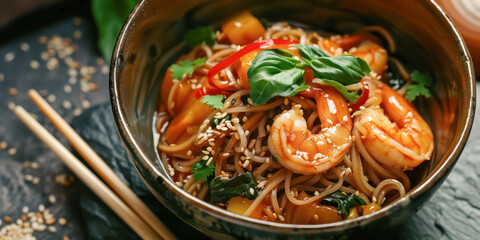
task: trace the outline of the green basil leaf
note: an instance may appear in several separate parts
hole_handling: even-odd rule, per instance
[[[332,80],[323,79],[322,82],[328,85],[335,87],[344,98],[351,102],[355,104],[357,100],[359,97],[356,92],[351,92],[347,90],[345,86],[340,83],[336,81]]]
[[[248,173],[243,173],[231,179],[226,180],[222,180],[222,175],[215,178],[209,183],[210,195],[210,201],[213,203],[217,203],[221,202],[223,203],[227,202],[231,198],[237,196],[241,196],[251,200],[257,197],[258,193],[257,182],[252,172],[246,172]]]
[[[183,37],[187,44],[192,48],[205,42],[206,45],[211,46],[215,43],[216,37],[214,31],[209,27],[199,27],[188,31]]]
[[[106,59],[110,59],[116,42],[117,37],[125,21],[136,4],[139,0],[92,0],[91,4],[92,6],[92,14],[94,18],[97,28],[98,42],[98,46],[101,51],[103,55]]]
[[[296,94],[301,91],[305,90],[309,87],[304,84],[303,76],[305,71],[300,60],[296,59],[289,53],[283,50],[277,49],[262,50],[255,58],[248,70],[247,74],[250,87],[250,97],[254,105],[259,105],[264,103],[276,96],[288,97]]]
[[[350,209],[354,207],[362,205],[366,205],[366,202],[361,198],[357,196],[356,196],[352,193],[344,195],[344,194],[339,191],[337,191],[323,198],[322,202],[333,205],[336,205],[337,207],[338,214],[342,216],[343,219],[347,218],[350,212]]]
[[[309,60],[310,61],[316,58],[325,57],[329,57],[329,55],[319,48],[315,46],[311,45],[294,44],[293,46],[299,50],[299,52],[303,59]]]
[[[360,82],[362,78],[370,73],[371,71],[368,65],[365,61],[360,58],[356,57],[352,55],[344,55],[339,57],[324,57],[316,58],[310,61],[309,66],[313,71],[314,77],[321,79],[333,80],[338,82],[344,85],[348,85]]]

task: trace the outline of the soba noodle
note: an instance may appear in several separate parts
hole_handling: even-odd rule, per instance
[[[403,171],[377,161],[361,140],[369,131],[361,124],[360,115],[364,108],[377,109],[381,107],[382,99],[371,91],[368,99],[360,110],[351,113],[353,124],[351,131],[352,143],[339,162],[327,171],[313,175],[296,173],[283,165],[273,157],[281,155],[271,146],[275,144],[269,136],[272,130],[272,123],[280,113],[293,108],[301,109],[308,129],[314,134],[319,133],[322,129],[316,102],[312,99],[297,95],[289,97],[276,97],[264,104],[254,106],[249,96],[250,90],[242,88],[232,64],[218,74],[219,82],[237,88],[224,101],[224,109],[211,109],[204,119],[199,119],[196,126],[183,131],[184,136],[175,136],[176,140],[168,142],[167,130],[176,117],[180,116],[186,105],[197,104],[194,102],[182,103],[177,96],[181,88],[189,88],[193,91],[205,85],[208,71],[218,63],[238,51],[240,47],[233,44],[226,44],[222,33],[217,32],[217,42],[210,46],[201,43],[181,60],[191,60],[206,57],[205,64],[195,70],[192,75],[181,81],[173,80],[169,89],[162,89],[163,99],[159,105],[156,128],[160,135],[158,150],[174,181],[187,192],[201,199],[209,200],[209,181],[197,181],[191,176],[192,167],[203,160],[214,166],[214,177],[229,179],[251,171],[257,182],[258,195],[252,200],[244,199],[245,208],[241,214],[270,221],[293,223],[321,223],[339,220],[323,220],[318,211],[303,211],[302,206],[321,208],[328,212],[336,207],[324,206],[319,202],[326,197],[338,191],[344,194],[352,194],[362,199],[367,204],[375,204],[379,208],[404,196],[411,188],[410,178]],[[302,44],[319,46],[322,50],[324,40],[335,40],[342,36],[321,37],[318,33],[292,27],[286,22],[272,24],[259,39],[288,39],[297,40]],[[360,30],[360,32],[377,32],[386,40],[390,55],[396,50],[393,39],[385,29],[377,26],[372,26]],[[381,84],[382,76],[373,72],[366,78],[371,89]],[[404,77],[409,81],[408,72],[398,59],[391,58]],[[346,86],[349,91],[360,91],[364,85],[359,83]],[[324,49],[334,56],[344,55],[343,49]],[[398,145],[406,155],[414,151]],[[229,202],[216,204],[228,209]],[[399,92],[404,95],[407,84]],[[354,211],[362,212],[361,206]],[[217,121],[215,126],[211,125],[213,120]]]

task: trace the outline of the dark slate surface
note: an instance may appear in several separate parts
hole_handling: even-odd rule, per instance
[[[79,199],[89,199],[79,182],[70,187],[65,187],[54,183],[54,177],[59,174],[69,172],[59,159],[22,125],[8,109],[7,105],[10,101],[21,105],[38,116],[40,121],[52,133],[66,143],[51,125],[32,104],[26,94],[28,89],[46,90],[56,95],[56,101],[51,105],[69,122],[73,117],[73,109],[80,107],[80,101],[87,99],[93,104],[108,102],[108,77],[98,72],[92,77],[92,81],[100,84],[100,91],[85,93],[81,92],[78,84],[72,86],[73,90],[71,94],[66,94],[62,88],[68,82],[67,67],[62,63],[59,68],[49,72],[40,58],[40,53],[45,50],[45,46],[38,43],[37,38],[41,36],[51,36],[55,34],[71,38],[75,30],[81,30],[83,36],[79,39],[73,39],[74,43],[79,45],[79,50],[73,55],[74,59],[86,65],[95,66],[96,59],[100,56],[95,45],[94,26],[87,13],[89,8],[77,9],[72,7],[59,14],[47,12],[28,20],[33,25],[9,26],[9,33],[0,31],[0,72],[6,77],[0,84],[0,141],[6,141],[10,147],[18,148],[18,154],[11,156],[4,150],[0,150],[0,219],[8,215],[15,219],[19,217],[23,206],[29,206],[31,210],[35,210],[42,203],[49,207],[56,217],[65,217],[69,223],[64,227],[57,226],[58,234],[44,233],[34,235],[39,239],[60,239],[64,234],[73,239],[88,239],[86,222],[94,221],[92,215],[82,215]],[[480,239],[480,206],[478,188],[480,184],[480,168],[477,163],[480,155],[480,118],[477,110],[477,116],[469,142],[456,167],[443,185],[426,205],[414,216],[405,222],[403,226],[386,236],[381,236],[376,238],[417,239]],[[24,161],[39,162],[39,169],[21,169]],[[24,180],[26,173],[40,178],[40,182],[37,186]],[[40,70],[32,70],[29,66],[30,60],[38,60],[41,64]],[[7,52],[15,52],[15,59],[11,62],[5,62],[4,57]],[[107,137],[115,144],[109,147],[120,148],[116,134]],[[19,46],[23,41],[31,45],[28,52],[20,51]],[[74,25],[71,18],[80,14],[83,20],[82,24]],[[64,109],[61,101],[69,99],[73,105],[72,109]],[[11,87],[18,89],[18,95],[12,97],[5,92]],[[57,203],[51,205],[46,198],[53,193],[57,199]],[[99,107],[104,112],[94,114],[106,114],[110,112],[107,104]],[[140,182],[134,182],[138,191],[145,190]],[[120,154],[114,158],[131,164]],[[95,221],[101,222],[108,215],[99,215]],[[165,215],[164,222],[174,221],[170,215]],[[112,126],[107,132],[115,133]],[[128,169],[128,164],[118,168]],[[193,230],[188,232],[194,235],[198,233]],[[160,205],[156,211],[163,211]],[[43,24],[41,19],[47,19]],[[101,124],[95,127],[102,128]]]

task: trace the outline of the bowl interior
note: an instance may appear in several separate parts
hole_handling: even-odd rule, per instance
[[[185,207],[184,203],[194,204],[204,214],[227,218],[233,215],[188,196],[168,180],[167,172],[159,160],[156,150],[156,138],[153,125],[157,96],[165,70],[181,55],[189,51],[184,45],[180,44],[183,34],[189,29],[200,26],[210,25],[215,28],[222,19],[236,12],[246,9],[251,10],[254,15],[266,18],[271,21],[293,21],[309,27],[340,33],[350,33],[363,26],[375,24],[384,27],[393,35],[397,48],[395,56],[407,63],[409,67],[431,74],[434,78],[433,97],[415,102],[416,106],[434,131],[435,149],[432,159],[410,173],[413,177],[413,188],[407,197],[371,216],[365,222],[377,220],[384,216],[408,206],[413,199],[436,188],[452,168],[467,139],[473,119],[475,90],[471,62],[463,42],[451,24],[432,1],[376,0],[325,0],[309,1],[305,0],[293,1],[284,0],[272,1],[158,1],[142,0],[130,17],[118,40],[112,63],[111,76],[111,91],[112,105],[120,133],[138,170],[154,194],[166,205],[176,209],[180,205],[183,210],[173,210],[183,218],[190,218],[192,209]],[[237,217],[241,222],[253,227],[254,220]],[[412,213],[429,197],[422,197],[422,202],[416,203]],[[350,226],[362,225],[357,221],[351,221]],[[210,228],[198,224],[203,231]],[[341,225],[331,224],[331,228],[337,228]],[[306,229],[310,226],[300,226]]]

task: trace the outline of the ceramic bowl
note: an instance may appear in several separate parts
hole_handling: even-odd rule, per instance
[[[458,159],[467,140],[473,121],[475,102],[475,83],[471,60],[462,38],[451,22],[433,0],[406,1],[402,0],[277,0],[210,1],[180,0],[173,1],[151,0],[141,0],[126,22],[119,36],[111,63],[110,82],[111,104],[119,132],[135,166],[149,188],[159,201],[186,222],[215,239],[242,238],[268,239],[282,237],[297,239],[312,237],[337,238],[375,229],[377,231],[397,225],[421,208],[445,179]],[[215,28],[224,17],[248,8],[254,15],[274,21],[288,20],[340,33],[352,32],[362,26],[373,24],[383,26],[391,32],[397,45],[397,56],[416,68],[431,73],[436,81],[432,90],[433,97],[416,103],[418,109],[430,125],[434,133],[435,149],[433,157],[414,172],[414,186],[406,196],[374,213],[351,220],[321,225],[297,225],[266,222],[237,215],[202,201],[186,193],[172,182],[157,156],[153,124],[157,96],[165,70],[188,49],[179,45],[186,30],[199,26],[211,25]]]

